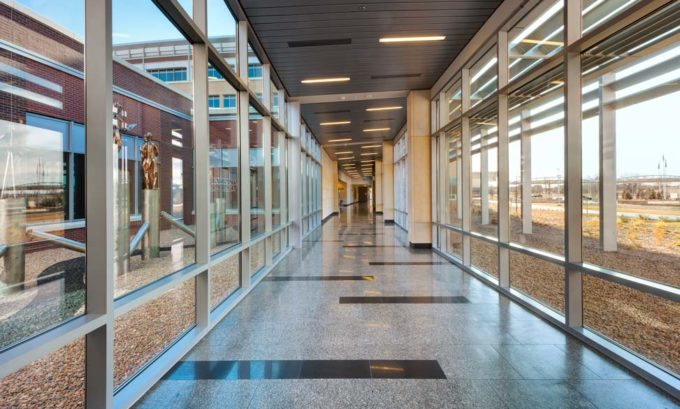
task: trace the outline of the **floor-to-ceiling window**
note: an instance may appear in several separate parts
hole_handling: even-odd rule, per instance
[[[36,335],[50,330],[85,314],[86,292],[86,258],[85,169],[87,136],[84,126],[86,113],[83,105],[84,89],[82,81],[69,73],[83,71],[84,1],[73,1],[59,7],[38,8],[12,1],[0,3],[1,21],[0,69],[2,73],[2,87],[0,91],[0,232],[0,351],[7,351]],[[17,407],[25,402],[44,407],[59,398],[82,406],[85,393],[84,341],[78,337],[48,356],[0,380],[0,406]],[[31,24],[37,19],[44,18],[63,22],[64,13],[70,15],[72,35],[63,35],[57,30],[35,31]],[[31,394],[37,386],[51,383],[54,378],[63,379],[64,393],[45,389],[39,397]]]
[[[408,148],[407,137],[405,133],[397,137],[394,146],[394,193],[395,215],[395,223],[404,229],[408,229],[408,161],[407,163]]]
[[[262,278],[248,273],[270,270],[276,261],[266,257],[269,245],[279,256],[287,251],[287,185],[284,90],[269,64],[252,51],[261,48],[256,37],[239,38],[236,20],[224,0],[209,0],[198,14],[190,1],[168,2],[113,0],[111,15],[97,2],[37,3],[26,0],[2,2],[1,52],[5,87],[0,88],[0,181],[0,349],[3,365],[0,369],[0,407],[85,407],[85,396],[98,407],[130,405],[133,394],[127,391],[149,388],[149,377],[137,376],[154,368],[160,356],[179,359],[203,328],[212,326],[227,313],[241,293]],[[106,28],[112,43],[86,49],[86,38],[106,38]],[[98,387],[111,380],[115,398]],[[85,366],[110,356],[111,365]],[[247,69],[239,75],[238,59],[249,62]],[[111,71],[112,86],[106,95],[107,68]],[[243,204],[242,188],[248,189],[250,203]],[[111,116],[88,116],[89,110]],[[188,22],[193,14],[207,19]],[[214,47],[206,54],[205,39]],[[251,218],[240,217],[246,207]],[[272,196],[265,195],[270,180]]]
[[[659,383],[678,385],[680,329],[679,281],[680,174],[676,122],[672,118],[677,105],[678,56],[680,4],[673,2],[648,3],[646,9],[636,0],[570,2],[559,0],[544,0],[523,11],[463,65],[461,71],[431,97],[439,111],[431,113],[436,132],[448,135],[448,161],[438,160],[437,175],[446,175],[447,194],[434,193],[444,211],[438,222],[448,232],[438,250],[554,319],[557,325],[574,327],[612,353],[645,370]],[[574,7],[565,31],[565,7]],[[574,41],[568,54],[564,52],[567,39]],[[639,364],[638,357],[652,365]]]

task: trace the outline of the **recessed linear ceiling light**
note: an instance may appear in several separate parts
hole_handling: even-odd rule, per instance
[[[365,110],[368,112],[383,111],[394,110],[398,110],[404,108],[401,106],[388,106],[384,107],[380,107],[368,108]]]
[[[433,36],[420,36],[398,37],[384,37],[379,39],[379,43],[386,43],[407,42],[413,42],[436,41],[441,41],[446,39],[446,36],[438,35]]]
[[[378,155],[378,153],[374,152],[370,152],[372,153],[361,153],[361,156],[367,156]]]
[[[372,128],[364,129],[363,132],[375,132],[388,131],[392,128],[386,127],[388,128]]]
[[[351,124],[351,121],[347,121],[349,120],[345,121],[339,121],[325,122],[321,122],[320,124],[321,126],[325,126],[342,125]]]
[[[352,141],[352,139],[350,138],[345,138],[343,139],[332,139],[327,142],[331,143],[340,142],[345,142]]]
[[[343,161],[352,160],[356,159],[352,156],[353,157],[341,158],[337,158],[338,161]]]
[[[332,78],[319,78],[305,79],[300,82],[303,84],[310,84],[327,83],[342,82],[346,82],[350,81],[350,77],[334,77]]]
[[[360,147],[363,149],[372,148],[378,148],[383,146],[381,145],[366,145],[368,146],[364,146]]]
[[[362,160],[361,163],[372,163],[376,161],[373,160]]]
[[[345,151],[341,152],[335,152],[335,155],[352,154],[354,152],[352,151]]]

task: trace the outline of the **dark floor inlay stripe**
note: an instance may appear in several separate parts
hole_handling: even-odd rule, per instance
[[[348,245],[343,245],[344,248],[370,248],[389,247],[403,247],[405,246],[397,245],[358,245],[350,244]]]
[[[374,281],[376,276],[370,275],[324,275],[322,276],[271,276],[264,279],[264,281]]]
[[[435,262],[427,261],[405,262],[380,262],[372,261],[368,263],[370,264],[368,265],[447,265],[452,263],[446,262]]]
[[[252,380],[275,379],[362,379],[377,378],[432,379],[447,379],[437,360],[254,360],[252,361],[182,361],[178,363],[164,376],[164,380]]]
[[[452,304],[467,303],[471,302],[466,297],[460,296],[349,296],[347,297],[340,297],[339,302],[342,304],[435,304],[450,303]]]
[[[369,261],[368,264],[370,266],[435,266],[452,264],[446,261]]]
[[[176,364],[164,377],[164,379],[171,380],[240,380],[251,379],[255,380],[268,379],[298,379],[302,368],[302,362],[293,360],[290,361],[282,360],[271,361],[257,360],[251,361],[182,361]]]
[[[340,236],[351,235],[355,235],[370,236],[379,235],[383,235],[383,233],[339,233]]]
[[[370,360],[371,378],[390,378],[413,379],[447,379],[437,360]]]

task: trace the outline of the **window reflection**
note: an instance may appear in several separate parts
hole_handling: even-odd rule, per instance
[[[0,346],[1,350],[73,317],[83,314],[85,307],[86,229],[85,216],[85,113],[82,103],[84,92],[82,76],[83,64],[84,1],[75,1],[56,7],[49,5],[42,7],[10,1],[0,4],[0,11],[3,17],[0,23],[0,67],[2,82],[0,89],[0,233]],[[23,50],[21,55],[15,53],[16,48]]]
[[[128,18],[121,18],[130,5],[127,0],[113,0],[114,59],[113,74],[113,86],[126,92],[114,92],[114,152],[117,165],[114,171],[114,189],[115,297],[120,296],[195,262],[194,197],[193,81],[189,74],[192,69],[192,46],[152,2],[140,2],[134,6],[138,13]],[[135,29],[134,23],[156,28],[153,34]],[[176,71],[187,71],[187,76],[176,77]],[[160,71],[166,72],[166,77],[159,76]]]

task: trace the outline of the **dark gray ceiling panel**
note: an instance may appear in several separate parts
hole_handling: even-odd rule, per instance
[[[499,5],[502,0],[289,0],[241,0],[242,6],[280,78],[291,96],[302,96],[363,93],[417,89],[429,89]],[[392,139],[406,120],[405,98],[395,100],[359,101],[303,105],[302,115],[322,144],[343,135],[351,135],[353,142],[372,139]],[[380,37],[427,35],[446,35],[445,41],[426,43],[379,44]],[[346,83],[305,85],[300,83],[303,79],[346,75],[352,80]],[[345,130],[340,127],[320,127],[322,121],[346,119],[353,121]],[[399,105],[405,108],[399,111],[365,112],[367,106]],[[389,126],[392,132],[377,134],[363,134],[362,128]],[[361,153],[359,144],[343,150]],[[347,111],[324,115],[318,112]],[[329,153],[338,150],[328,147]],[[400,74],[414,74],[399,78]]]

